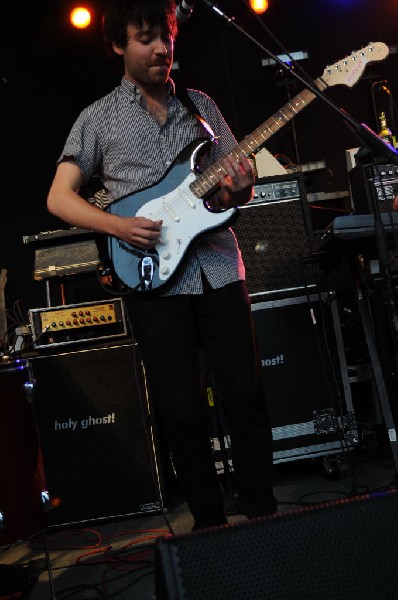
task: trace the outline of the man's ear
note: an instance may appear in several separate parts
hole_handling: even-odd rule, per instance
[[[124,52],[124,50],[120,47],[118,46],[114,43],[112,43],[112,47],[114,52],[119,55],[122,56]]]

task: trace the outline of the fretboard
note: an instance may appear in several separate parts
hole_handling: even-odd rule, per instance
[[[245,137],[234,149],[230,154],[238,159],[243,155],[247,157],[259,150],[264,143],[294,117],[316,97],[314,93],[307,89],[304,89],[281,109],[257,128],[253,133]],[[198,198],[202,198],[216,187],[221,179],[226,173],[220,161],[218,161],[212,165],[203,173],[196,178],[190,185],[190,189]],[[328,86],[320,78],[315,81],[315,85],[321,90]]]

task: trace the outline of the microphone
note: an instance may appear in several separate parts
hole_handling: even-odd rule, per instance
[[[186,21],[191,16],[196,0],[183,0],[177,5],[176,10],[176,20],[181,23]]]

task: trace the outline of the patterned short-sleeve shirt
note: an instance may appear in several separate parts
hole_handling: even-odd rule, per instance
[[[142,98],[139,88],[123,78],[120,85],[109,94],[92,104],[81,112],[70,132],[59,160],[73,160],[79,167],[86,182],[96,173],[99,177],[110,202],[118,198],[154,184],[162,178],[165,172],[184,148],[193,140],[207,136],[200,123],[172,92],[174,87],[171,82],[168,106],[168,118],[162,127],[142,104]],[[235,235],[231,228],[199,236],[184,260],[183,267],[164,294],[198,294],[202,292],[202,269],[212,288],[220,288],[227,284],[244,278],[245,270]],[[212,144],[206,160],[212,164],[233,150],[237,142],[214,101],[205,94],[196,90],[187,91],[201,115],[213,129],[217,141]]]

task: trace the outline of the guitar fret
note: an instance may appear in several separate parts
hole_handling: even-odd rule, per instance
[[[265,142],[267,139],[262,132],[259,132],[259,134],[263,139]]]
[[[252,153],[256,148],[257,150],[257,143],[253,144],[251,141],[246,139],[246,143],[249,147],[250,148],[250,152],[248,153]],[[252,136],[253,141],[255,141],[255,140]],[[248,154],[247,152],[246,154]]]
[[[241,143],[237,146],[236,146],[235,150],[231,152],[231,154],[236,160],[239,164],[241,162],[242,158],[247,156],[247,154],[244,149],[242,143]]]
[[[190,184],[190,188],[193,193],[199,198],[203,196],[208,191],[207,188],[202,185],[202,183],[204,184],[205,182],[203,178],[203,176],[199,176],[195,181]]]

